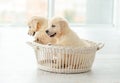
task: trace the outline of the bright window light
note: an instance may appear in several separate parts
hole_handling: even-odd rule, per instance
[[[55,15],[61,15],[68,19],[70,23],[79,23],[84,24],[86,21],[86,6],[87,8],[86,3],[87,5],[86,0],[55,0]]]
[[[31,17],[34,16],[42,16],[50,18],[55,15],[59,16],[59,15],[64,17],[68,20],[71,25],[81,25],[98,24],[105,24],[112,25],[113,23],[113,4],[114,0],[108,0],[110,1],[104,0],[19,0],[21,1],[13,0],[0,0],[0,25],[7,25],[22,26],[26,25],[27,20]]]

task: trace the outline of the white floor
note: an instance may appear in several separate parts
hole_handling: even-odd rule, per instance
[[[39,70],[37,67],[37,62],[36,64],[35,56],[34,52],[32,48],[26,44],[26,42],[32,39],[32,38],[27,35],[27,26],[26,28],[22,28],[14,27],[13,28],[9,27],[3,27],[5,28],[0,28],[0,83],[120,83],[120,33],[117,29],[113,28],[107,28],[106,30],[106,27],[102,28],[78,28],[73,28],[75,32],[77,32],[78,33],[80,37],[91,40],[96,41],[100,41],[105,43],[105,47],[99,51],[97,52],[95,60],[91,71],[86,73],[76,74],[61,74],[51,73]]]

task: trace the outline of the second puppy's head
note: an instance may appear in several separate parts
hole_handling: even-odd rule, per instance
[[[66,32],[67,34],[68,27],[68,23],[64,18],[60,17],[53,17],[55,18],[51,18],[53,19],[49,21],[48,25],[49,25],[47,30],[46,28],[46,32],[49,37],[57,37],[57,38],[65,34]]]
[[[44,29],[46,29],[48,24],[48,20],[47,19],[43,17],[34,16],[29,20],[28,24],[29,30],[28,31],[28,35],[30,35],[34,36],[37,31]]]

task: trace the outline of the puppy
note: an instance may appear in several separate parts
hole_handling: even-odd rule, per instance
[[[63,19],[65,18],[59,17],[54,17],[49,23],[49,27],[46,31],[46,33],[47,33],[49,37],[54,38],[56,38],[57,41],[54,43],[56,45],[65,46],[69,47],[67,46],[76,48],[79,47],[88,47],[89,45],[87,42],[79,38],[75,32],[71,30],[68,24],[67,20]]]
[[[57,39],[55,40],[57,41],[53,44],[55,45],[69,47],[75,48],[82,47],[88,47],[90,46],[89,43],[88,43],[85,41],[79,38],[75,32],[71,30],[67,21],[68,20],[63,19],[65,18],[59,17],[55,17],[49,22],[49,26],[47,30],[46,29],[46,33],[47,33],[49,37]],[[61,57],[61,53],[56,56],[59,57],[55,60],[55,64],[54,67],[59,68],[71,67],[74,68],[77,66],[72,64],[74,63],[71,63],[72,56],[69,54],[65,54],[62,56]],[[66,58],[68,58],[70,59],[66,61]],[[68,65],[69,64],[71,65]]]
[[[46,44],[53,43],[55,42],[54,38],[51,39],[45,32],[45,31],[48,26],[48,19],[47,19],[43,17],[34,16],[29,20],[28,24],[29,28],[28,33],[28,35],[34,36],[35,38],[35,42],[42,44]]]

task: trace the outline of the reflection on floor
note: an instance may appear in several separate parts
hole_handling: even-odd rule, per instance
[[[120,50],[119,52],[120,44],[120,35],[117,29],[113,28],[107,29],[105,27],[103,28],[73,28],[74,31],[82,38],[84,38],[90,40],[103,42],[105,43],[105,47],[101,50],[97,52],[95,60],[91,71],[86,73],[78,74],[58,74],[46,72],[42,71],[38,69],[37,68],[36,62],[33,49],[26,44],[27,41],[31,41],[33,37],[29,37],[27,34],[27,28],[18,28],[12,27],[14,28],[8,27],[0,28],[0,83],[74,83],[72,82],[77,83],[120,83],[120,59]]]

